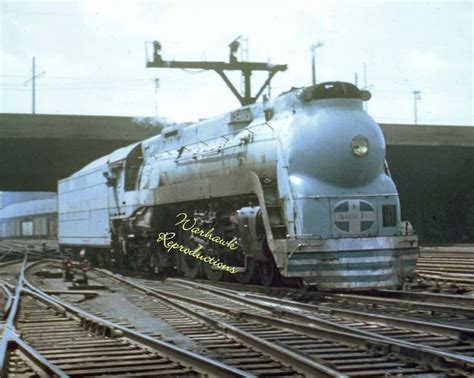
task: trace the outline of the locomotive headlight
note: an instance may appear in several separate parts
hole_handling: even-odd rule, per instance
[[[369,150],[368,142],[367,138],[366,138],[362,136],[357,136],[352,139],[351,148],[354,155],[358,157],[363,157],[367,155]]]

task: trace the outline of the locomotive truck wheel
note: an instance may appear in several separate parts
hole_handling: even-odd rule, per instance
[[[113,260],[113,264],[116,269],[123,269],[125,266],[124,261],[125,263],[125,256],[119,251],[114,251],[112,258]]]
[[[163,250],[157,245],[154,250],[152,255],[152,259],[153,273],[160,275],[171,276],[175,276],[179,267],[180,263],[177,259],[175,255],[168,254],[167,252]]]
[[[255,282],[256,278],[257,269],[257,265],[254,259],[253,259],[249,257],[247,259],[247,267],[246,271],[235,274],[235,276],[238,282],[242,284],[249,284]]]
[[[228,273],[223,270],[219,269],[212,269],[212,265],[207,263],[203,263],[203,269],[206,276],[209,280],[216,281],[220,281],[226,278],[227,274]],[[222,262],[227,264],[226,260],[225,255],[224,253],[219,253],[219,251],[213,251],[209,253],[206,254],[217,259],[221,260]]]
[[[140,268],[136,251],[132,251],[131,248],[127,248],[127,255],[125,255],[126,267],[130,270],[136,272],[140,270]]]
[[[185,254],[179,254],[180,269],[185,276],[185,277],[193,279],[195,278],[202,277],[202,265],[200,261],[191,256],[183,255]]]
[[[174,251],[177,255],[178,271],[182,273],[185,277],[193,279],[202,277],[204,273],[203,268],[201,261],[192,256],[187,255],[178,251]],[[179,243],[187,247],[192,250],[199,246],[190,236],[183,232],[179,232],[177,236]]]
[[[276,283],[279,272],[278,272],[274,262],[273,259],[268,259],[263,262],[260,262],[257,267],[258,272],[260,280],[263,285],[267,287],[271,286]]]
[[[110,268],[111,263],[110,260],[111,259],[109,250],[99,250],[97,254],[97,263],[99,267],[106,268]]]

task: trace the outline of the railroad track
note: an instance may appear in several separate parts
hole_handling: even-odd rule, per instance
[[[466,295],[451,295],[432,293],[385,290],[363,293],[341,293],[306,291],[291,288],[275,287],[270,288],[257,285],[245,285],[229,282],[213,282],[212,286],[239,292],[247,292],[265,295],[274,298],[288,299],[302,303],[316,304],[327,311],[344,310],[376,315],[419,320],[432,323],[474,328],[474,298]],[[211,284],[207,280],[193,280],[202,284]]]
[[[230,290],[222,290],[212,286],[204,285],[211,292],[230,294],[262,302],[266,306],[284,306],[309,317],[315,314],[322,319],[326,319],[330,321],[383,335],[388,335],[397,339],[443,348],[450,351],[461,352],[466,355],[473,356],[473,349],[472,342],[474,334],[474,328],[457,326],[445,325],[437,323],[414,320],[404,317],[383,315],[376,313],[361,312],[353,309],[345,309],[323,305],[316,305],[269,297],[267,296]],[[473,299],[461,296],[450,296],[427,294],[435,299],[436,303],[454,308],[466,308],[468,304],[472,305]],[[392,301],[396,297],[402,296],[412,300],[421,300],[419,293],[406,293],[394,291],[387,291],[383,293],[379,293],[381,297],[387,296],[387,301]],[[363,301],[369,303],[375,303],[377,298],[364,296]],[[473,308],[469,308],[469,312],[472,314]],[[191,285],[186,280],[184,284]]]
[[[394,340],[370,332],[352,329],[331,319],[321,320],[313,319],[308,323],[308,319],[297,318],[285,319],[280,313],[287,305],[278,305],[277,311],[241,301],[241,294],[230,300],[228,291],[223,296],[200,287],[191,286],[184,280],[168,280],[163,283],[143,281],[138,283],[106,271],[98,271],[101,277],[93,277],[94,285],[96,280],[119,291],[121,298],[130,299],[143,308],[156,319],[174,329],[174,339],[187,338],[204,354],[249,373],[262,376],[299,374],[307,376],[362,376],[409,375],[414,374],[421,376],[432,374],[451,375],[468,375],[472,360],[467,356],[426,346],[410,345],[399,340]],[[462,336],[452,333],[441,338],[437,335],[439,341],[455,345]],[[121,291],[126,286],[130,291]],[[287,370],[291,366],[293,371]]]
[[[7,313],[7,318],[2,328],[3,332],[0,353],[1,377],[54,376],[64,377],[107,376],[219,376],[233,377],[250,375],[207,357],[193,353],[173,345],[139,333],[87,313],[69,304],[49,296],[24,279],[24,265],[16,287],[6,282],[2,283],[8,292],[7,297],[12,298],[12,304]]]
[[[252,287],[229,283],[211,284],[180,279],[169,279],[164,282],[126,279],[106,271],[96,271],[100,278],[114,280],[110,287],[132,287],[126,297],[175,332],[176,339],[185,338],[193,345],[190,349],[246,374],[260,376],[280,375],[291,376],[383,376],[388,375],[445,376],[471,376],[474,372],[474,348],[473,343],[474,305],[470,297],[393,291],[383,291],[379,295],[331,294],[279,288]],[[303,303],[243,292],[250,290],[272,292],[282,296],[294,295],[294,299],[318,301],[318,305]],[[75,305],[86,309],[91,301]],[[97,314],[101,319],[110,315],[106,312]],[[439,324],[444,321],[451,324]]]
[[[455,325],[465,327],[474,328],[474,306],[472,297],[467,296],[409,292],[399,291],[383,290],[364,295],[348,294],[328,294],[323,296],[321,305],[330,308],[346,309],[389,316],[395,316],[410,319],[415,319],[436,324]]]
[[[422,277],[430,281],[460,284],[470,286],[474,286],[474,245],[467,245],[444,246],[436,247],[421,247],[417,265],[416,272]]]
[[[248,305],[269,311],[282,318],[291,321],[298,321],[303,323],[318,322],[320,326],[343,330],[347,327],[394,338],[412,343],[433,347],[440,347],[444,350],[453,352],[462,351],[464,355],[474,356],[474,347],[472,343],[474,339],[474,329],[416,321],[400,317],[392,317],[327,307],[300,303],[292,301],[271,298],[266,296],[247,294],[239,291],[225,290],[208,285],[199,284],[185,280],[177,279],[169,280],[175,282],[181,287],[185,288],[200,289],[200,291],[212,296],[220,296],[244,303]],[[212,301],[208,297],[206,301]],[[156,282],[151,284],[155,286]]]
[[[3,239],[0,242],[0,263],[12,261],[23,260],[26,253],[28,253],[29,259],[59,257],[58,243],[54,240],[41,240],[33,239],[29,240]]]
[[[286,311],[288,303],[264,303],[269,299],[243,297],[241,292],[222,291],[222,289],[183,280],[168,280],[164,283],[145,281],[139,283],[105,272],[101,272],[116,280],[157,299],[152,301],[147,297],[135,296],[136,302],[156,317],[173,325],[178,332],[187,334],[198,344],[204,340],[208,347],[218,340],[225,346],[228,342],[224,335],[229,335],[258,350],[265,350],[274,357],[283,351],[292,352],[284,358],[294,366],[304,370],[304,362],[314,361],[331,370],[330,374],[354,376],[378,376],[388,374],[426,374],[443,373],[469,374],[473,366],[474,347],[470,344],[473,331],[459,327],[426,326],[423,332],[416,330],[421,324],[410,324],[402,319],[391,319],[392,325],[377,323],[373,319],[362,321],[351,319],[347,314],[335,316],[316,312],[314,308]],[[217,330],[226,330],[223,335]],[[418,356],[414,360],[408,356]],[[396,320],[399,328],[394,327]]]
[[[327,369],[313,361],[297,362],[302,358],[291,354],[287,351],[280,350],[280,354],[267,353],[264,349],[256,348],[245,341],[228,334],[221,329],[204,323],[193,316],[188,316],[177,311],[171,306],[161,302],[157,309],[162,315],[161,319],[172,328],[171,334],[175,340],[179,339],[189,348],[235,368],[244,371],[250,376],[322,376],[326,376]],[[292,366],[288,359],[293,358],[300,366]],[[135,299],[141,294],[134,290],[130,292]],[[81,308],[91,308],[85,303],[80,303]],[[157,312],[152,315],[157,317]]]

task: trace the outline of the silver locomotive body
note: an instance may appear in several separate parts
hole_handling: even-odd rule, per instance
[[[381,130],[362,108],[364,93],[349,83],[333,82],[291,91],[263,104],[245,107],[212,119],[190,125],[168,126],[157,136],[117,151],[93,163],[59,183],[59,239],[63,246],[91,249],[102,260],[129,264],[136,269],[144,265],[153,269],[174,268],[191,277],[202,275],[221,280],[226,273],[190,256],[166,252],[156,239],[161,231],[175,231],[180,242],[189,246],[201,246],[203,253],[217,258],[236,268],[236,277],[243,282],[251,282],[257,274],[263,283],[269,285],[279,276],[301,279],[322,289],[369,289],[399,286],[414,270],[418,250],[417,239],[408,223],[400,222],[400,206],[396,189],[385,162],[385,144]],[[176,226],[176,215],[184,212],[202,229],[211,229],[223,239],[237,238],[239,247],[237,251],[226,250]]]

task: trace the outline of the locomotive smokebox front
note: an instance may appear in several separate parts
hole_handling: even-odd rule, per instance
[[[305,192],[310,188],[315,188],[314,184],[315,179],[324,183],[340,187],[356,187],[365,185],[378,177],[383,170],[385,155],[385,145],[383,135],[379,127],[374,121],[363,109],[361,98],[324,98],[311,100],[295,114],[294,118],[288,130],[288,138],[286,139],[290,180],[300,190]]]

